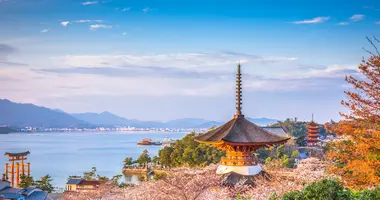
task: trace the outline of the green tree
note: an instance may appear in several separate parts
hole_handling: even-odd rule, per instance
[[[53,192],[54,190],[54,188],[51,182],[53,181],[53,180],[50,175],[46,175],[46,176],[41,177],[41,180],[37,180],[35,183],[36,187],[40,189],[49,193]]]
[[[152,162],[156,165],[158,165],[160,161],[160,160],[158,156],[154,156],[152,159]]]
[[[108,177],[104,176],[97,175],[97,180],[104,181],[108,181],[109,180]]]
[[[3,173],[2,176],[2,181],[4,181],[8,180],[8,175],[5,173]]]
[[[194,140],[195,134],[194,132],[187,135],[183,138],[181,140],[177,140],[174,144],[169,147],[165,147],[159,151],[159,157],[161,165],[167,167],[173,167],[188,166],[192,167],[201,166],[206,166],[212,163],[218,163],[225,152],[209,145],[199,143]]]
[[[32,176],[28,176],[24,174],[21,174],[20,176],[21,182],[20,180],[19,187],[22,188],[26,188],[34,185],[35,184]]]
[[[129,166],[133,164],[133,162],[134,162],[132,157],[129,157],[125,158],[123,162],[124,162],[124,166]]]
[[[111,180],[115,185],[119,186],[119,180],[124,176],[120,174],[118,175],[113,176]]]
[[[141,167],[142,166],[146,164],[146,163],[150,163],[151,161],[151,157],[149,156],[149,152],[146,150],[144,150],[137,160],[137,161]]]
[[[172,167],[171,156],[172,152],[173,154],[174,148],[172,147],[165,147],[159,151],[159,160],[162,166],[168,167]]]
[[[84,179],[87,180],[96,180],[97,175],[96,173],[97,169],[96,167],[92,167],[92,170],[90,172],[86,172],[82,173],[84,174]]]

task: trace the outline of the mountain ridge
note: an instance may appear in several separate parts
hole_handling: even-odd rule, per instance
[[[31,126],[38,127],[53,127],[57,128],[70,127],[78,127],[85,126],[87,123],[81,120],[79,120],[66,113],[61,113],[45,107],[37,106],[33,104],[29,104],[17,103],[10,101],[6,99],[0,99],[0,111],[1,109],[0,118],[0,125],[12,126],[21,127]]]
[[[6,99],[0,99],[0,110],[4,110],[5,112],[0,113],[0,125],[16,126],[23,127],[27,126],[42,127],[52,127],[56,128],[65,127],[80,127],[103,126],[113,127],[120,126],[129,126],[139,128],[209,128],[213,126],[219,126],[226,122],[209,120],[198,118],[184,118],[171,120],[163,122],[157,121],[144,121],[122,117],[107,111],[104,111],[100,113],[91,112],[81,113],[68,113],[58,109],[52,109],[32,104],[25,104],[12,102]],[[261,126],[269,124],[276,123],[278,120],[267,118],[251,118],[247,117],[247,119],[256,124]]]

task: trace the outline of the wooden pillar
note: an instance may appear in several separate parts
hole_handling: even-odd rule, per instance
[[[24,176],[25,174],[25,169],[24,166],[25,168],[24,163],[24,156],[22,156],[21,159],[22,173]]]
[[[18,161],[16,164],[16,177],[15,186],[18,187],[20,179],[20,165]]]
[[[27,163],[27,168],[28,176],[30,176],[30,162]]]
[[[14,178],[15,170],[14,172],[15,166],[14,160],[15,161],[13,157],[10,158],[12,158],[11,161],[12,161],[11,168],[11,186],[14,187]]]
[[[7,180],[8,179],[9,182],[9,168],[8,165],[10,164],[6,163],[5,166],[5,174],[7,178],[8,176]]]

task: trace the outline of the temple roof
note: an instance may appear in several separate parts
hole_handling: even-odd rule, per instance
[[[260,127],[267,131],[271,133],[275,134],[282,137],[287,137],[289,136],[286,132],[282,127]]]
[[[234,118],[228,122],[217,128],[204,134],[197,136],[195,139],[200,142],[206,142],[212,143],[216,142],[225,141],[235,143],[264,144],[268,143],[269,144],[282,143],[289,139],[289,137],[280,136],[274,133],[272,133],[262,128],[251,122],[242,116]]]
[[[25,156],[31,153],[28,151],[25,152],[19,152],[15,153],[5,152],[5,154],[4,155],[9,157],[12,156]]]
[[[84,179],[77,179],[73,178],[75,179],[69,179],[67,183],[65,184],[72,184],[76,185],[81,183],[83,180]]]
[[[266,130],[260,127],[246,119],[242,113],[242,93],[241,66],[242,65],[238,64],[237,72],[236,89],[236,113],[233,119],[222,125],[214,130],[208,132],[195,137],[195,141],[206,143],[222,143],[220,142],[235,143],[241,145],[260,145],[284,143],[291,138],[286,136],[281,136]]]
[[[84,180],[77,185],[99,185],[105,181],[95,180]]]

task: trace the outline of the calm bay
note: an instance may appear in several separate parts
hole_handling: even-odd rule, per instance
[[[22,133],[0,134],[0,164],[3,166],[9,159],[3,153],[10,152],[31,151],[27,161],[31,163],[31,174],[36,180],[47,174],[51,175],[55,187],[64,188],[69,175],[83,175],[83,172],[90,171],[92,167],[96,167],[99,175],[106,176],[110,178],[115,175],[120,174],[123,166],[123,160],[127,157],[131,157],[137,159],[144,149],[148,150],[151,157],[155,156],[163,146],[138,146],[136,143],[144,138],[150,138],[154,141],[161,141],[166,138],[175,139],[180,139],[188,133],[180,132],[95,132],[81,132],[37,133]],[[4,169],[2,166],[0,172],[4,174]],[[130,180],[130,178],[125,179]]]

